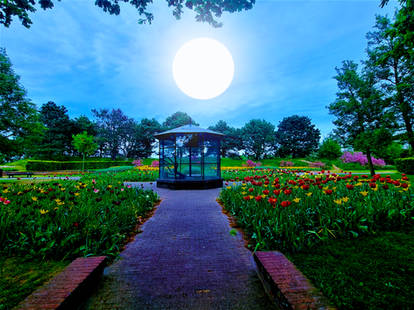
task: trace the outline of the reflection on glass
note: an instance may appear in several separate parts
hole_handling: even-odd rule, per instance
[[[220,139],[212,135],[206,134],[178,134],[169,136],[165,139],[160,140],[160,179],[186,179],[190,180],[197,179],[209,179],[220,178]]]

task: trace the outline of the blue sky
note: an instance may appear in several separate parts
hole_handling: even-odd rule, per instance
[[[379,8],[379,0],[317,0],[299,1],[259,0],[252,10],[233,14],[225,14],[221,19],[225,26],[216,30],[207,24],[195,22],[193,12],[186,10],[182,19],[177,21],[164,0],[158,0],[150,7],[155,17],[152,25],[138,25],[138,13],[129,5],[122,5],[120,16],[108,15],[94,5],[92,0],[65,0],[55,3],[55,8],[47,11],[40,10],[31,15],[33,24],[30,29],[23,28],[16,19],[10,28],[0,27],[0,45],[5,47],[17,73],[21,76],[21,81],[33,102],[40,106],[50,100],[67,107],[70,117],[85,115],[92,118],[91,108],[120,108],[125,114],[138,120],[145,117],[155,118],[161,122],[168,116],[177,111],[186,111],[205,128],[222,119],[239,128],[252,118],[266,119],[276,125],[285,117],[295,114],[309,116],[325,137],[333,128],[332,119],[326,108],[336,97],[335,66],[340,66],[342,61],[350,59],[358,62],[364,58],[366,43],[365,34],[372,29],[376,14],[392,16],[397,3],[392,1],[386,8]],[[235,75],[232,83],[225,93],[211,100],[198,100],[188,97],[177,88],[172,76],[172,61],[177,50],[186,42],[196,37],[211,37],[223,43],[233,55],[235,66]]]

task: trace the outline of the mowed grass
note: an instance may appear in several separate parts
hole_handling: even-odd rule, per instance
[[[406,231],[390,232],[381,233],[375,236],[369,236],[351,240],[332,240],[327,244],[306,252],[295,254],[290,254],[289,257],[295,264],[323,293],[335,305],[340,309],[414,309],[414,228]]]
[[[23,258],[11,257],[10,258],[0,257],[0,310],[12,309],[16,305],[44,283],[50,279],[66,267],[71,262],[65,261],[35,261]]]

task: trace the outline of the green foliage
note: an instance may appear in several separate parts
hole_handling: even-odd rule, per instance
[[[396,159],[395,162],[397,169],[400,172],[408,174],[414,174],[414,157],[407,157],[409,158],[404,158]]]
[[[76,150],[83,154],[87,155],[91,155],[94,154],[97,149],[98,145],[94,142],[94,138],[93,136],[89,136],[85,130],[84,132],[79,134],[75,135],[72,136],[73,140],[73,144]]]
[[[29,151],[34,145],[38,144],[43,128],[39,121],[39,117],[34,105],[26,96],[26,91],[20,83],[20,77],[14,71],[10,60],[6,53],[5,49],[0,48],[0,161],[8,160],[14,156],[20,156],[24,153]]]
[[[71,153],[73,149],[72,146],[72,123],[68,116],[66,107],[56,105],[54,102],[50,101],[40,108],[41,120],[46,129],[41,142],[36,151],[39,157],[49,159],[49,158],[62,159],[65,153]]]
[[[72,259],[79,256],[100,255],[117,256],[127,236],[134,228],[137,223],[137,218],[152,209],[158,198],[156,193],[128,187],[119,182],[106,178],[96,178],[95,182],[89,182],[61,181],[61,183],[39,183],[35,186],[20,184],[3,185],[1,197],[6,197],[11,202],[0,207],[0,241],[2,245],[1,252],[5,255],[27,256],[37,258]]]
[[[332,240],[327,244],[302,253],[288,255],[294,263],[331,302],[340,309],[414,309],[414,283],[412,279],[414,275],[414,230],[403,231],[387,232],[352,240]]]
[[[73,144],[76,150],[83,154],[82,166],[82,170],[84,170],[84,166],[85,158],[87,155],[91,155],[97,151],[98,145],[94,142],[94,138],[93,136],[89,136],[85,130],[84,132],[79,134],[75,135],[72,136],[73,140]]]
[[[82,168],[83,161],[52,161],[32,160],[28,160],[26,166],[26,170],[31,171],[46,171],[67,170],[81,170]],[[132,165],[131,161],[86,161],[84,168],[87,169],[96,169],[107,168],[112,166],[127,165]]]
[[[178,111],[173,114],[166,119],[163,123],[164,130],[174,129],[175,128],[186,125],[191,124],[196,125],[194,126],[199,126],[199,124],[192,119],[187,113]]]
[[[222,140],[220,145],[221,149],[221,157],[229,156],[233,156],[237,157],[238,152],[242,147],[242,142],[243,138],[240,130],[229,126],[224,120],[219,120],[216,125],[208,127],[208,129],[218,132],[222,133],[225,135]]]
[[[274,141],[274,134],[275,126],[269,122],[263,120],[257,119],[253,119],[246,123],[241,130],[242,137],[243,143],[243,147],[247,155],[252,157],[256,160],[261,159],[266,156],[270,156],[273,150]]]
[[[7,257],[0,257],[0,310],[11,309],[35,290],[65,268],[70,262],[68,261],[49,261],[33,260],[25,258],[15,257],[5,258]]]
[[[406,39],[409,37],[414,40],[413,32],[414,20],[411,0],[406,6],[411,6],[411,10],[404,6],[397,12],[395,21],[393,22],[387,17],[377,16],[374,31],[367,33],[368,45],[367,51],[369,59],[365,62],[368,69],[375,75],[378,80],[378,86],[385,91],[386,96],[389,100],[391,110],[396,117],[398,127],[404,134],[405,139],[414,149],[414,143],[413,124],[414,116],[412,103],[414,79],[413,74],[414,64],[413,43]],[[412,28],[407,28],[410,24]]]
[[[326,138],[322,143],[319,148],[318,153],[319,158],[321,158],[333,160],[339,158],[342,154],[341,147],[339,143],[335,140],[331,138]]]
[[[89,174],[82,177],[82,181],[87,182],[98,177],[102,181],[106,180],[106,182],[154,182],[158,178],[159,174],[158,170],[147,170],[131,169],[125,170],[123,169],[116,171],[116,166],[111,172],[111,170],[104,172],[99,172],[99,175],[93,174]]]
[[[195,20],[201,22],[206,22],[215,27],[221,27],[222,24],[216,20],[225,12],[233,13],[251,9],[255,3],[255,0],[223,0],[217,1],[209,0],[201,1],[189,0],[184,3],[183,1],[175,2],[167,0],[168,6],[173,8],[173,15],[176,19],[180,19],[183,13],[184,7],[195,12]],[[0,2],[0,23],[9,28],[14,16],[19,18],[23,26],[29,28],[32,22],[29,16],[29,12],[35,12],[36,0],[5,0]],[[147,6],[151,4],[152,0],[133,1],[135,0],[123,0],[122,2],[130,3],[137,11],[141,18],[138,20],[139,24],[151,23],[154,17],[152,13],[148,11]],[[96,0],[95,4],[111,15],[120,15],[120,6],[118,0]],[[52,0],[39,0],[38,2],[43,9],[48,9],[53,8],[54,4]]]
[[[351,61],[344,61],[342,68],[336,68],[337,74],[336,78],[338,86],[337,99],[328,106],[329,112],[337,118],[333,122],[336,127],[334,131],[337,137],[341,139],[343,144],[352,146],[355,149],[363,151],[367,155],[368,163],[372,175],[375,173],[371,158],[372,154],[377,154],[386,145],[390,143],[392,138],[389,125],[393,123],[393,113],[388,108],[388,101],[384,100],[382,92],[375,88],[375,76],[370,72],[365,70],[363,73],[359,73],[357,64]]]
[[[289,117],[285,117],[279,124],[276,133],[276,142],[278,146],[277,152],[281,157],[291,156],[294,158],[307,156],[317,149],[320,137],[320,131],[312,124],[309,117],[294,115]]]
[[[157,132],[161,132],[162,128],[159,122],[153,118],[154,119],[143,118],[140,123],[136,124],[134,133],[128,148],[127,157],[132,158],[132,157],[139,158],[146,158],[151,156],[156,140],[154,136]]]
[[[399,143],[395,142],[392,142],[384,148],[379,154],[380,158],[384,159],[386,163],[394,164],[395,159],[402,157],[403,150],[403,146]]]
[[[126,157],[128,152],[127,147],[134,133],[135,123],[133,119],[129,118],[119,109],[112,109],[111,113],[108,109],[97,110],[93,109],[92,111],[97,120],[97,126],[98,130],[97,141],[99,145],[100,154],[109,154],[112,160],[115,160],[119,154],[122,149]]]

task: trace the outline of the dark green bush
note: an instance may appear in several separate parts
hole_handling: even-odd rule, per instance
[[[409,158],[404,158],[396,159],[395,162],[397,169],[400,172],[408,174],[414,174],[414,157],[407,157]]]
[[[82,161],[48,161],[36,160],[32,160],[27,162],[26,166],[26,170],[31,171],[46,171],[67,170],[78,170],[82,169]],[[131,161],[86,161],[84,169],[100,169],[107,168],[113,166],[121,166],[132,165]]]

